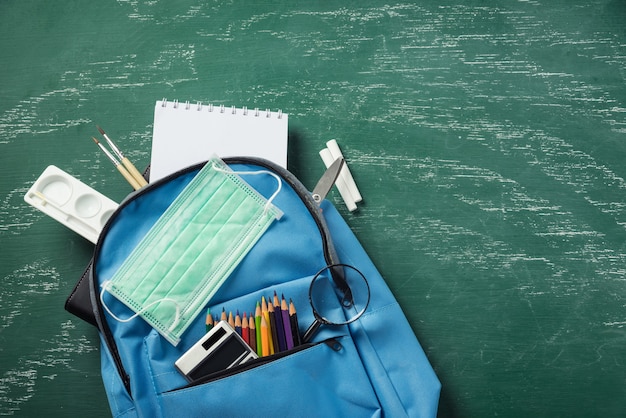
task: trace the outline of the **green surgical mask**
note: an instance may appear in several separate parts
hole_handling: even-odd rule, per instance
[[[110,280],[103,283],[100,297],[106,310],[118,321],[129,321],[139,315],[143,318],[172,344],[176,345],[185,330],[274,220],[282,217],[282,212],[270,202],[281,188],[281,179],[269,171],[243,172],[239,174],[265,174],[274,176],[278,181],[278,189],[268,201],[251,187],[218,158],[212,158],[185,188],[149,231]],[[111,312],[104,302],[104,291],[112,294],[136,313],[130,318],[120,319]]]

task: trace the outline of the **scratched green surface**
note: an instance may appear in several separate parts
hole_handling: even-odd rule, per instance
[[[440,417],[525,416],[609,417],[626,416],[626,62],[626,4],[623,0],[489,1],[342,2],[146,1],[71,1],[57,2],[2,0],[0,12],[0,415],[109,416],[108,406],[99,375],[99,341],[94,329],[64,312],[62,303],[90,257],[91,244],[22,202],[23,194],[48,164],[55,164],[118,202],[130,191],[90,140],[98,123],[120,142],[139,167],[149,163],[153,102],[163,98],[283,110],[290,115],[290,168],[311,188],[323,168],[317,153],[333,137],[341,144],[365,200],[356,214],[347,213],[335,192],[333,198],[395,292],[443,385]]]

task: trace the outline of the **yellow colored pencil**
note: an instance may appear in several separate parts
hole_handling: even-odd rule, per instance
[[[269,337],[267,323],[265,319],[262,315],[261,320],[261,338],[262,352],[265,353],[269,353]],[[263,354],[264,356],[269,354]]]
[[[265,319],[267,328],[268,328],[269,335],[271,335],[271,331],[270,324],[271,324],[267,302],[264,296],[262,298],[261,306],[263,318]],[[274,354],[275,351],[273,345],[273,339],[271,338],[269,339],[268,348],[269,350],[266,354],[264,350],[264,355],[269,355]]]

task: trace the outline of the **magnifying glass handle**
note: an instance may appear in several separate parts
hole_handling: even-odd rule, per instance
[[[322,322],[316,319],[309,327],[304,334],[302,338],[302,342],[304,343],[308,343],[318,330],[319,328],[322,324]]]

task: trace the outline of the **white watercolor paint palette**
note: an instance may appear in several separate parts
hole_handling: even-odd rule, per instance
[[[49,165],[24,196],[25,201],[95,244],[99,235],[106,222],[118,206],[118,204],[54,165]]]

